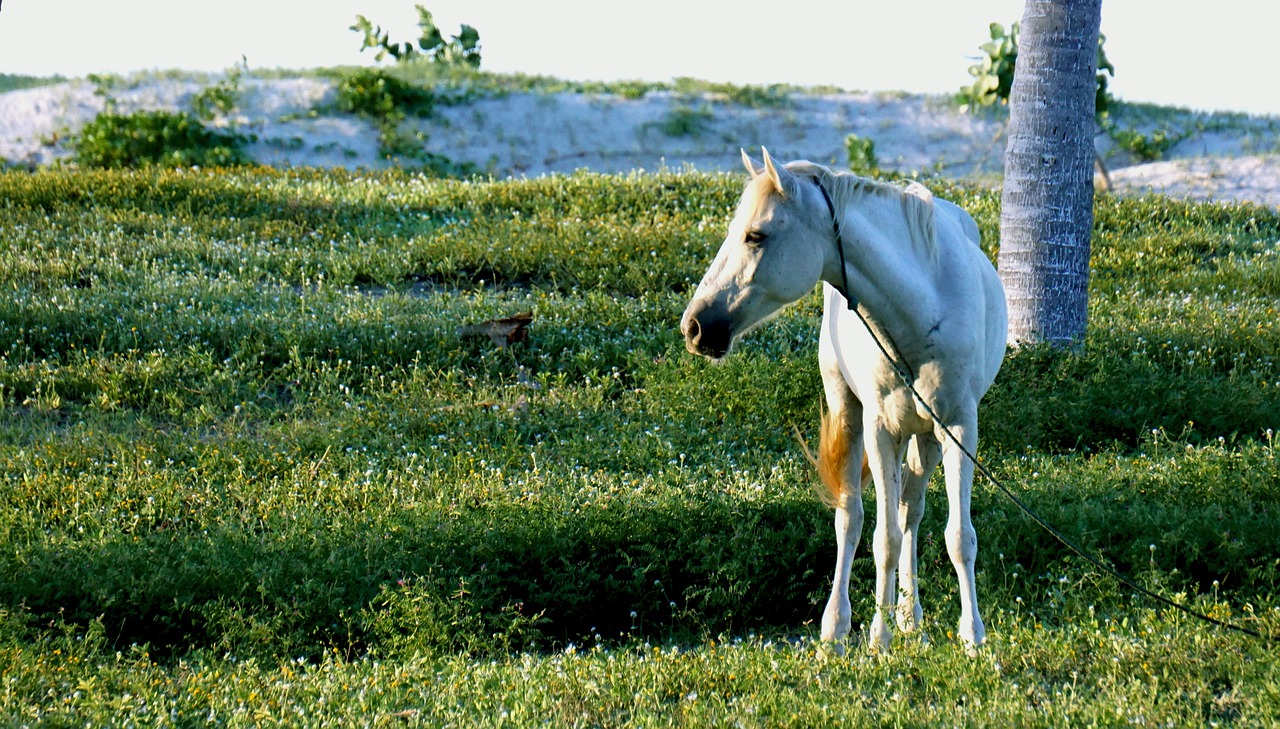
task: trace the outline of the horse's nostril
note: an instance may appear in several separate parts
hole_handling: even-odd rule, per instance
[[[700,312],[704,317],[692,316],[685,321],[684,328],[686,347],[691,353],[713,358],[723,357],[728,351],[731,339],[731,330],[727,320],[708,312]]]

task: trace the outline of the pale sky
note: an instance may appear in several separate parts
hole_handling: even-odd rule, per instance
[[[989,22],[1009,23],[1021,17],[1023,0],[915,0],[757,2],[753,0],[416,0],[431,10],[447,36],[465,21],[481,32],[484,70],[554,76],[574,80],[670,80],[678,75],[741,84],[833,85],[850,90],[952,93],[970,78],[966,70],[985,41]],[[302,68],[374,62],[372,52],[359,53],[360,37],[348,29],[358,12],[391,32],[393,40],[412,41],[417,37],[415,0],[200,0],[4,0],[0,10],[0,73],[72,76],[160,69],[219,71],[247,58],[250,68]],[[1148,0],[1104,0],[1102,25],[1108,56],[1116,68],[1111,91],[1122,100],[1186,106],[1194,109],[1280,115],[1280,41],[1280,2],[1269,0],[1219,0],[1209,3],[1161,3]]]

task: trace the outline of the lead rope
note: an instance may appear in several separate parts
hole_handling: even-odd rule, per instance
[[[1023,502],[988,469],[947,427],[930,405],[914,387],[914,373],[894,345],[896,357],[892,355],[858,307],[858,302],[849,289],[841,230],[831,197],[816,175],[813,180],[821,193],[829,211],[840,261],[842,292],[850,311],[856,315],[866,329],[879,350],[908,389],[946,436],[974,465],[976,469],[1024,514],[1079,557],[1127,587],[1150,599],[1206,622],[1247,635],[1273,642],[1280,640],[1280,636],[1264,634],[1255,630],[1218,619],[1185,606],[1137,584],[1110,566],[1090,554],[1042,518]]]

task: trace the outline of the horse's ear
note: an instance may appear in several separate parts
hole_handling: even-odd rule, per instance
[[[757,177],[764,173],[765,169],[763,163],[749,156],[744,149],[740,149],[742,159],[744,166],[753,178]]]
[[[762,147],[764,166],[764,172],[773,183],[775,188],[780,195],[785,198],[793,194],[797,188],[795,177],[784,167],[776,165],[766,149]]]

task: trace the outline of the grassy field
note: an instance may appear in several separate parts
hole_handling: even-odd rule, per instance
[[[829,512],[818,503],[792,425],[816,439],[816,295],[753,335],[719,367],[685,354],[677,318],[721,237],[742,181],[699,173],[467,183],[396,174],[262,171],[0,172],[0,545],[0,722],[16,725],[816,726],[1280,725],[1280,679],[1273,646],[1146,604],[1057,545],[985,484],[975,488],[980,590],[991,641],[971,660],[950,634],[959,610],[942,536],[944,498],[935,483],[920,563],[929,644],[900,640],[893,656],[825,656],[813,641],[835,558]],[[982,455],[1048,520],[1142,584],[1209,614],[1280,634],[1280,468],[1273,431],[1280,426],[1280,215],[1258,208],[1101,199],[1097,206],[1090,336],[1079,355],[1032,347],[1012,354],[984,405]],[[938,181],[931,186],[972,211],[993,251],[999,195]],[[527,341],[501,348],[458,327],[532,311]],[[854,622],[870,620],[872,568],[867,549],[855,560]]]

